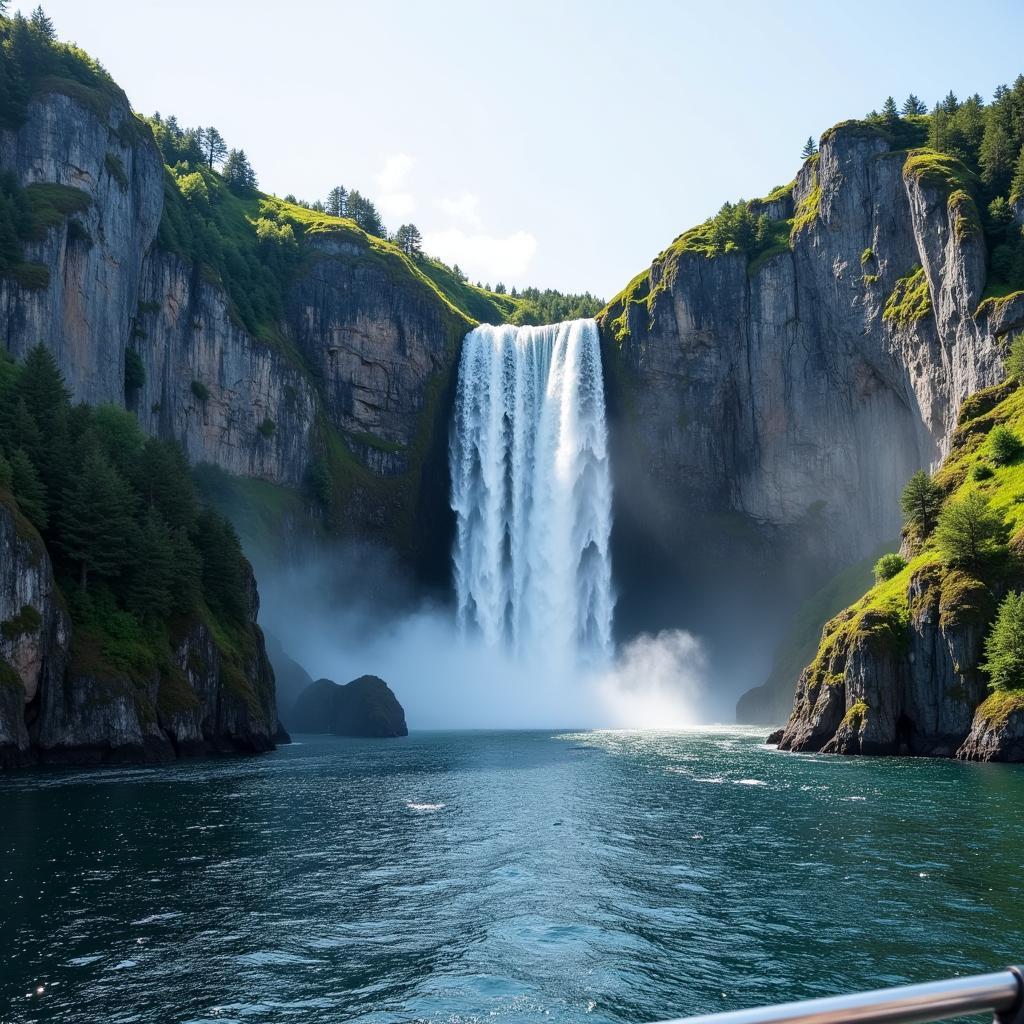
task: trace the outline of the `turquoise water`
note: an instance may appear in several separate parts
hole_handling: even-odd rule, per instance
[[[245,1021],[641,1021],[993,968],[1024,959],[1024,767],[783,755],[762,747],[760,731],[734,730],[679,734],[429,733],[383,742],[311,738],[262,758],[86,772],[12,773],[0,777],[0,1021],[148,1022]]]

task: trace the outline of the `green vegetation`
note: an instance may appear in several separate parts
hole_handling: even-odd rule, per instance
[[[926,317],[931,314],[932,309],[927,277],[919,264],[898,280],[885,304],[882,315],[884,319],[898,326],[906,326]]]
[[[901,506],[905,530],[909,532],[913,540],[923,541],[934,529],[942,503],[943,495],[942,489],[922,470],[917,470],[909,480],[901,495]]]
[[[40,628],[42,620],[38,611],[30,605],[23,605],[17,616],[0,624],[0,632],[6,640],[14,640],[23,635],[35,633]]]
[[[887,553],[877,560],[873,570],[874,579],[878,583],[884,582],[891,579],[903,570],[906,566],[906,560],[897,553]]]
[[[992,460],[997,465],[1001,466],[1010,464],[1019,456],[1024,446],[1016,433],[1004,424],[997,424],[990,432],[988,438],[988,445]]]
[[[178,624],[202,618],[214,632],[225,656],[252,645],[248,620],[247,569],[236,534],[226,519],[199,503],[185,457],[176,445],[145,437],[133,415],[116,406],[73,406],[50,352],[39,345],[20,366],[5,356],[0,357],[0,499],[21,511],[45,542],[75,626],[73,656],[77,668],[103,678],[149,679],[154,671],[172,672],[171,639]],[[5,637],[39,628],[38,614],[30,608],[2,626]]]
[[[59,92],[69,96],[104,118],[115,100],[124,95],[100,64],[73,44],[58,42],[51,21],[38,9],[29,19],[18,13],[5,18],[0,7],[0,127],[14,129],[23,124],[29,101],[35,96],[45,92]]]
[[[991,689],[998,691],[1024,690],[1024,593],[1011,592],[1002,600],[995,621],[985,641],[985,660],[980,667],[989,675]]]
[[[944,562],[951,567],[962,568],[977,576],[982,576],[1006,556],[1006,528],[1002,516],[990,507],[985,497],[977,491],[970,491],[959,497],[947,502],[940,514],[935,532],[935,545]]]

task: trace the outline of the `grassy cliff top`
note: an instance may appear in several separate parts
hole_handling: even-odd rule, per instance
[[[1024,120],[1015,112],[1024,111],[1024,79],[1021,75],[1010,89],[1001,88],[988,106],[975,96],[961,103],[951,94],[930,114],[878,115],[840,122],[822,134],[821,144],[832,143],[840,137],[879,140],[894,154],[905,154],[903,175],[939,192],[947,201],[958,237],[983,233],[989,260],[985,297],[1003,298],[1024,291],[1024,235],[1014,222],[1013,205],[1024,201],[1024,156],[1017,156],[1024,146]],[[670,288],[685,259],[714,259],[730,255],[744,257],[749,276],[754,277],[773,257],[789,250],[804,231],[812,226],[819,216],[820,194],[817,182],[817,152],[804,159],[803,180],[809,184],[796,202],[795,182],[776,188],[763,198],[726,204],[711,218],[681,234],[597,314],[619,344],[628,339],[634,317],[649,315],[660,293]],[[1011,122],[1017,135],[1004,138]]]

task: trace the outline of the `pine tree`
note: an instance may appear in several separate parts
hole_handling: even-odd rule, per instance
[[[940,513],[935,533],[936,542],[940,552],[948,565],[964,569],[975,574],[981,574],[1002,551],[1006,536],[1006,528],[1001,515],[989,507],[987,500],[978,491],[972,491],[960,499],[949,502]]]
[[[62,498],[58,544],[70,561],[79,567],[81,588],[86,589],[90,573],[106,578],[115,578],[120,574],[130,553],[135,526],[132,518],[135,505],[135,494],[94,444],[86,445],[87,451],[74,481],[69,485]]]
[[[231,524],[221,516],[206,508],[200,514],[197,527],[196,544],[202,560],[202,577],[203,589],[212,610],[217,614],[231,621],[238,622],[244,621],[247,615],[243,571],[243,557],[239,540]]]
[[[805,160],[812,156],[818,152],[817,144],[813,137],[814,136],[809,136],[805,143],[800,157]]]
[[[243,149],[231,149],[228,154],[223,167],[222,172],[225,181],[232,190],[243,193],[254,191],[258,184],[256,175],[247,158]]]
[[[144,517],[137,531],[130,561],[130,577],[125,597],[127,608],[144,619],[158,619],[166,617],[172,610],[174,603],[175,552],[174,539],[163,518],[151,508]]]
[[[30,17],[30,24],[33,31],[48,42],[52,43],[56,41],[57,37],[54,25],[52,21],[45,13],[41,5],[33,10]]]
[[[64,379],[52,354],[45,346],[39,344],[30,350],[23,364],[19,375],[18,388],[19,394],[25,401],[40,429],[44,432],[52,429],[57,418],[66,408],[70,402],[70,394],[65,386]]]
[[[415,224],[406,224],[400,226],[396,232],[393,240],[396,245],[411,258],[417,258],[422,256],[422,236]]]
[[[348,195],[347,204],[347,216],[351,217],[356,222],[358,226],[368,234],[381,238],[386,237],[386,231],[375,205],[356,190],[351,190]]]
[[[898,120],[899,116],[899,112],[894,99],[890,94],[885,101],[882,110],[882,118],[891,124]]]
[[[348,194],[347,190],[341,185],[337,185],[329,191],[325,205],[325,211],[328,215],[336,217],[342,217],[346,216],[346,205]]]
[[[141,457],[137,462],[131,481],[146,506],[158,512],[171,529],[183,529],[189,532],[195,528],[199,510],[188,464],[181,449],[176,443],[150,438],[145,443]]]
[[[1024,688],[1024,594],[1010,591],[1001,603],[996,618],[984,643],[985,661],[978,666],[990,676],[990,688],[997,691]]]
[[[930,534],[935,525],[942,502],[942,491],[923,470],[917,470],[910,479],[901,494],[901,506],[904,523],[919,539],[923,539]]]
[[[1011,204],[1016,204],[1024,199],[1024,146],[1023,144],[1018,155],[1013,176],[1010,187],[1010,192],[1009,196]]]
[[[221,134],[216,128],[211,126],[201,130],[201,140],[205,158],[208,165],[211,169],[217,164],[221,163],[227,156],[228,148]]]
[[[904,116],[919,115],[923,115],[927,113],[927,107],[915,94],[911,93],[904,102],[901,108],[900,113]]]
[[[30,458],[22,448],[18,448],[13,451],[10,459],[12,491],[24,515],[40,530],[44,530],[48,525],[47,502],[46,490]]]

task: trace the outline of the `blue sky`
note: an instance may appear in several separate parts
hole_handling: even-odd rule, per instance
[[[105,63],[139,111],[173,113],[185,124],[212,124],[250,155],[264,190],[314,199],[339,182],[376,199],[390,228],[410,219],[422,229],[431,250],[482,280],[588,290],[609,298],[681,231],[704,219],[728,199],[761,195],[794,176],[805,137],[912,91],[930,104],[950,90],[984,95],[1024,70],[1024,3],[862,2],[856,4],[565,0],[488,3],[467,0],[334,2],[249,0],[49,0],[44,4],[62,38],[75,40]]]

